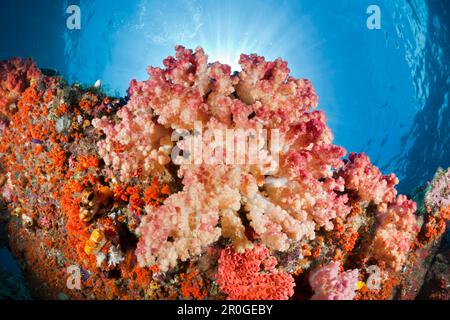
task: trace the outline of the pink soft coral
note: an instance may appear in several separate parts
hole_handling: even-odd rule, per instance
[[[278,300],[285,300],[292,296],[294,292],[293,288],[295,284],[292,276],[287,273],[279,271],[275,269],[277,262],[275,258],[269,255],[269,250],[262,245],[256,245],[252,250],[248,250],[243,253],[237,253],[233,248],[229,248],[222,250],[219,261],[219,266],[217,276],[217,282],[222,291],[228,294],[228,299],[233,300],[259,300],[263,299]]]
[[[157,172],[162,170],[163,166],[170,161],[167,148],[171,146],[170,136],[166,139],[169,134],[163,127],[157,124],[152,121],[152,113],[150,109],[141,108],[136,99],[132,98],[126,106],[116,113],[121,122],[117,123],[105,117],[98,119],[94,119],[92,123],[94,127],[100,130],[106,135],[106,139],[98,142],[99,153],[107,164],[120,174],[120,178],[125,181],[135,176],[146,177],[152,172]]]
[[[369,158],[364,153],[358,154],[352,152],[349,156],[349,161],[342,172],[342,176],[344,177],[346,184],[346,188],[352,190],[356,191],[359,196],[362,200],[371,201],[378,205],[385,203],[389,203],[394,200],[397,193],[396,189],[394,188],[398,181],[394,174],[387,175],[383,176],[378,168],[372,165]]]
[[[268,62],[262,57],[255,54],[247,55],[242,54],[239,62],[242,68],[236,88],[239,98],[247,104],[254,105],[255,111],[259,118],[265,122],[269,128],[277,128],[295,123],[304,111],[317,106],[318,98],[310,82],[304,79],[295,79],[289,76],[290,71],[285,61],[278,59],[272,62]]]
[[[377,218],[379,224],[377,228],[373,245],[373,256],[380,261],[385,262],[388,267],[396,271],[400,270],[405,261],[412,242],[418,231],[417,220],[414,214],[417,209],[416,203],[406,198],[406,196],[401,195],[392,203],[388,206],[387,211],[378,213]]]
[[[333,261],[327,265],[313,271],[309,277],[309,282],[315,293],[312,298],[314,300],[353,300],[357,289],[358,275],[359,273],[357,269],[343,272],[340,271],[340,263]]]
[[[147,214],[143,219],[138,231],[141,236],[136,252],[140,266],[153,265],[157,264],[162,272],[177,265],[177,259],[184,261],[192,256],[200,254],[203,248],[217,240],[220,235],[220,229],[216,227],[219,218],[217,204],[212,202],[206,205],[205,191],[200,184],[195,187],[193,187],[186,191],[172,195],[166,200],[165,205],[157,208],[149,207],[146,208]]]

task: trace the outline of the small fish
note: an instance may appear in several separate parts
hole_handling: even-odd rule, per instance
[[[388,135],[386,135],[383,139],[380,144],[380,147],[382,147],[387,143],[388,139]]]
[[[60,75],[58,74],[60,73],[56,70],[47,68],[42,68],[40,69],[43,75],[51,77],[56,76]]]
[[[32,143],[37,144],[41,144],[42,146],[43,143],[44,142],[38,139],[32,139]]]
[[[99,89],[100,88],[102,84],[101,80],[97,80],[94,85],[95,88]]]
[[[88,270],[81,269],[80,271],[81,271],[82,280],[85,282],[90,278],[90,274]]]
[[[389,106],[389,102],[386,102],[378,108],[382,109],[387,108]]]
[[[361,281],[358,281],[357,284],[357,290],[361,290],[364,286],[366,286],[365,282]]]

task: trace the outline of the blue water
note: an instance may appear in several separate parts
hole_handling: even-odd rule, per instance
[[[212,59],[228,63],[237,70],[238,54],[256,52],[271,59],[281,56],[288,61],[293,75],[311,79],[320,97],[320,108],[326,112],[337,143],[352,151],[365,151],[384,172],[394,172],[401,178],[400,191],[404,193],[431,178],[438,166],[450,167],[449,136],[450,111],[448,95],[450,91],[449,50],[450,2],[443,0],[328,0],[256,1],[234,0],[223,2],[214,0],[199,1],[191,0],[143,0],[111,1],[107,0],[23,1],[2,2],[0,13],[0,59],[16,56],[33,57],[41,67],[56,69],[72,82],[93,83],[99,78],[111,94],[124,95],[131,78],[145,79],[147,65],[161,65],[161,60],[173,52],[173,47],[178,43],[193,48],[201,45]],[[78,4],[81,9],[81,30],[67,30],[65,8],[70,4]],[[366,26],[366,9],[371,3],[381,7],[381,30],[369,30]]]
[[[20,274],[20,269],[19,267],[13,258],[13,257],[10,251],[4,247],[5,248],[0,248],[0,263],[4,270],[9,273],[16,274]]]

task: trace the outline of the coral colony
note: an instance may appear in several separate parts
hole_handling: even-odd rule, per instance
[[[254,54],[240,56],[241,72],[231,73],[230,67],[218,62],[208,63],[206,54],[199,48],[194,51],[177,46],[175,56],[164,59],[164,68],[148,67],[149,79],[141,82],[132,80],[126,98],[105,97],[97,84],[89,88],[68,84],[59,76],[39,70],[31,60],[12,59],[0,63],[0,181],[11,250],[19,262],[33,295],[40,298],[109,299],[375,299],[412,298],[408,289],[424,253],[439,241],[450,214],[450,173],[442,170],[425,190],[424,203],[417,208],[416,202],[396,192],[396,175],[383,175],[365,154],[349,153],[335,144],[323,112],[316,110],[318,98],[309,80],[290,78],[287,63],[280,59],[270,62]],[[72,268],[79,269],[80,285],[77,289],[67,284]]]

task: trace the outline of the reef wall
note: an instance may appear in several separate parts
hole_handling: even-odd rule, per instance
[[[448,172],[441,171],[416,200],[420,205],[395,191],[398,180],[394,174],[383,175],[364,154],[350,153],[347,159],[345,149],[335,145],[323,111],[317,110],[318,98],[309,80],[290,77],[287,63],[279,59],[272,62],[254,54],[240,56],[241,72],[231,73],[231,68],[218,62],[210,63],[203,49],[190,50],[178,45],[175,55],[164,60],[164,68],[148,67],[149,79],[141,82],[131,81],[126,99],[103,95],[99,81],[94,86],[68,85],[60,76],[43,74],[31,60],[12,59],[0,63],[0,184],[2,197],[7,207],[7,225],[10,248],[20,264],[33,296],[37,298],[113,299],[370,299],[415,298],[417,294],[409,292],[414,278],[416,290],[427,279],[414,276],[428,267],[433,258],[449,217]],[[79,270],[80,286],[70,286],[73,270]],[[447,285],[435,298],[448,297]]]

